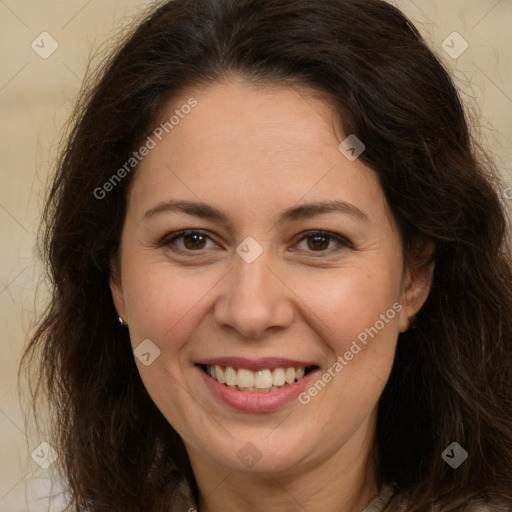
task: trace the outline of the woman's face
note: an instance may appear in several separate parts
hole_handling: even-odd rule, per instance
[[[127,324],[141,377],[157,407],[183,439],[194,466],[286,475],[333,460],[338,468],[365,457],[373,440],[377,403],[391,370],[398,333],[408,328],[410,316],[422,306],[429,289],[421,272],[404,268],[400,238],[375,173],[357,159],[348,159],[337,146],[344,140],[330,106],[325,101],[294,88],[256,88],[240,81],[223,81],[190,92],[171,105],[163,120],[177,114],[170,129],[157,131],[131,185],[121,243],[120,262],[110,281],[117,310]]]

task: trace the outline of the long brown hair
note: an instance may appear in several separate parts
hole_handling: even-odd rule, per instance
[[[448,72],[400,10],[380,0],[172,0],[155,7],[117,47],[81,94],[67,141],[56,165],[56,172],[44,214],[44,248],[53,291],[51,301],[28,346],[23,362],[38,364],[34,394],[46,393],[51,407],[54,439],[76,511],[166,511],[179,479],[185,478],[194,486],[189,462],[182,441],[153,403],[138,374],[126,329],[119,325],[108,284],[110,264],[117,252],[126,206],[126,193],[136,168],[100,199],[95,194],[129,158],[153,128],[168,101],[188,87],[208,84],[230,73],[261,84],[297,85],[325,93],[339,113],[344,133],[356,135],[367,146],[360,158],[375,171],[400,229],[407,261],[413,261],[423,240],[435,242],[435,268],[431,293],[415,322],[415,328],[399,336],[394,368],[380,400],[375,450],[379,484],[394,484],[410,512],[463,510],[471,500],[499,499],[512,505],[512,270],[506,216],[499,197],[497,172],[472,137],[467,116]],[[468,451],[469,459],[455,470],[440,455],[454,441]]]

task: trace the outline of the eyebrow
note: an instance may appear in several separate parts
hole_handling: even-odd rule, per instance
[[[330,200],[319,202],[302,204],[302,205],[291,207],[283,211],[279,218],[278,223],[282,223],[286,221],[293,221],[310,218],[319,215],[332,212],[336,212],[349,215],[359,220],[369,222],[368,216],[361,210],[354,205],[341,200]],[[171,200],[160,203],[145,213],[144,219],[152,218],[156,215],[168,212],[181,212],[190,215],[223,223],[229,225],[230,223],[227,215],[219,209],[205,203],[186,200]]]

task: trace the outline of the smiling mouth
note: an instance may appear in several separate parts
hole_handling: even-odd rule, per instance
[[[300,380],[312,371],[317,369],[317,366],[303,367],[281,367],[265,369],[254,371],[244,368],[235,368],[231,366],[209,365],[200,365],[201,369],[214,380],[232,389],[247,392],[258,392],[263,393],[277,390],[290,385]]]

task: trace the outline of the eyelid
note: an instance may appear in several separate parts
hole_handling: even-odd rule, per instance
[[[314,230],[308,230],[297,235],[298,239],[294,244],[297,244],[308,238],[312,236],[324,236],[331,239],[336,241],[340,246],[352,249],[354,249],[353,244],[345,237],[337,233],[326,230],[316,229],[318,230],[312,229]],[[331,252],[332,248],[331,250],[317,251],[307,251],[313,254],[317,253],[320,254],[325,254]]]
[[[293,238],[295,239],[294,246],[306,239],[313,236],[324,236],[337,242],[339,247],[343,247],[351,249],[355,249],[352,243],[347,238],[340,234],[331,231],[319,229],[312,229],[300,233]],[[171,233],[163,237],[161,241],[157,244],[157,248],[165,247],[173,243],[174,241],[187,235],[193,234],[202,235],[217,245],[208,232],[200,229],[195,229],[191,228]],[[320,251],[305,251],[311,254],[316,254],[319,256],[329,254],[333,251],[333,248]],[[200,254],[207,249],[198,249],[197,251],[184,249],[177,247],[175,250],[191,254],[196,253]],[[291,248],[290,251],[296,251],[296,248]]]
[[[192,229],[187,229],[178,231],[165,235],[158,244],[156,248],[164,247],[170,244],[175,240],[184,236],[192,234],[201,235],[205,237],[214,242],[211,236],[207,232],[200,229],[194,229],[190,228]],[[191,251],[189,250],[185,252],[201,252],[199,251]]]

